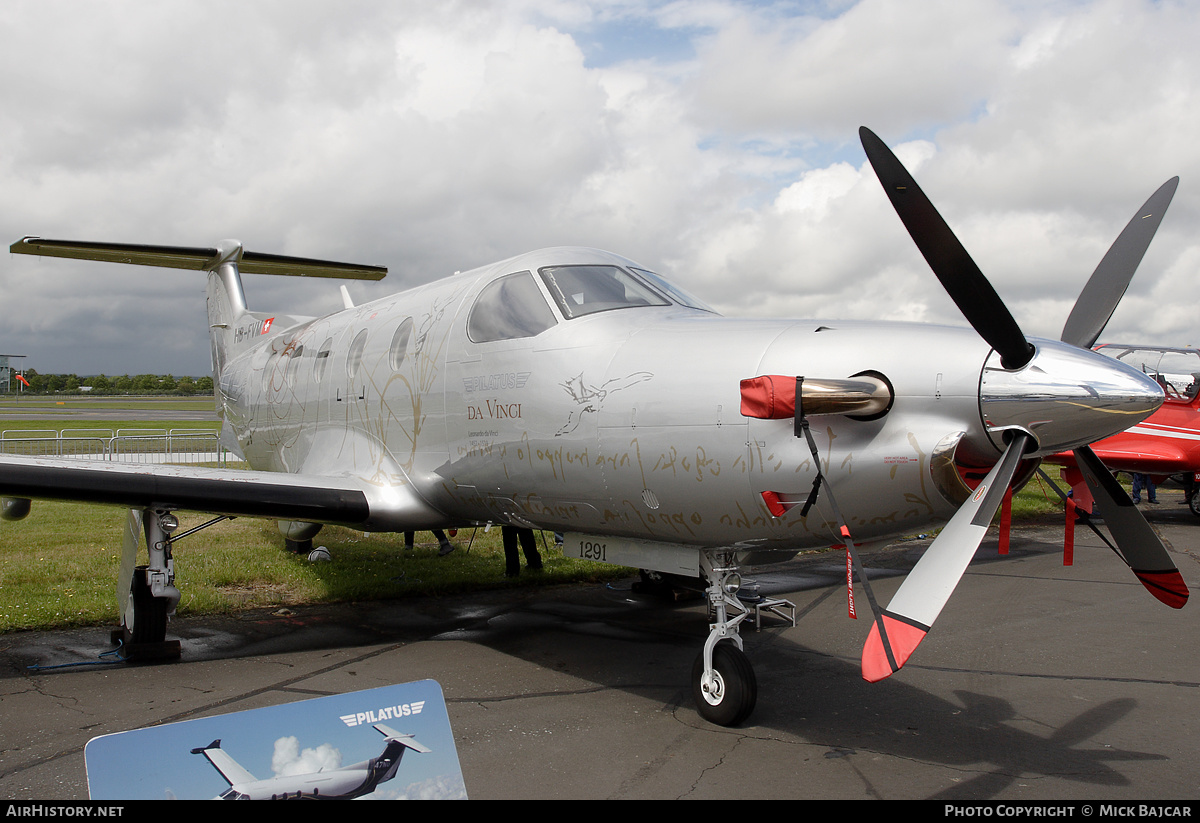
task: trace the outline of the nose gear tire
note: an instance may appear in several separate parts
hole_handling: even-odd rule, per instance
[[[717,725],[732,726],[739,724],[749,716],[755,707],[757,696],[757,684],[753,669],[746,655],[732,643],[724,642],[717,644],[713,650],[714,683],[708,692],[703,687],[704,663],[703,652],[697,657],[692,670],[693,696],[699,713],[703,718]]]

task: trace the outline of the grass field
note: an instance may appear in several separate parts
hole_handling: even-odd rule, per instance
[[[499,528],[460,531],[452,540],[459,548],[446,557],[437,557],[438,545],[429,532],[417,532],[414,549],[406,553],[402,534],[367,534],[338,527],[326,527],[313,542],[329,547],[334,559],[316,564],[286,550],[274,521],[242,519],[221,522],[178,542],[173,553],[182,596],[179,615],[228,613],[250,608],[430,596],[496,588],[598,581],[629,576],[632,570],[563,557],[549,532],[538,538],[545,570],[510,579],[504,577],[504,558]],[[125,514],[123,509],[76,504],[35,501],[29,518],[18,522],[0,522],[0,631],[118,623],[115,592]],[[206,521],[207,516],[179,513],[180,532]]]
[[[0,414],[17,416],[23,411],[43,413],[48,412],[108,411],[123,410],[168,413],[174,411],[203,412],[215,409],[212,396],[200,399],[123,397],[111,398],[76,396],[61,398],[34,396],[17,399],[0,398]]]

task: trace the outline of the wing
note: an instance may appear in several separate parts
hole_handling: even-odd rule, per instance
[[[443,520],[411,484],[376,486],[356,478],[227,469],[116,463],[60,458],[31,458],[0,455],[0,496],[93,503],[140,509],[153,508],[348,525],[375,528],[411,525],[425,529],[424,522]]]
[[[403,734],[384,724],[375,724],[372,726],[384,736],[387,743],[398,743],[405,747],[421,753],[429,753],[432,751],[416,740],[412,734]]]
[[[1161,436],[1161,432],[1149,430],[1142,424],[1114,437],[1096,443],[1091,448],[1109,470],[1116,472],[1140,473],[1154,475],[1169,475],[1200,470],[1200,463],[1180,444],[1200,440],[1200,433],[1182,433],[1173,437]],[[1047,458],[1047,462],[1067,466],[1078,463],[1073,452],[1062,452]]]
[[[1093,451],[1110,470],[1133,472],[1154,475],[1169,475],[1184,472],[1190,472],[1199,468],[1184,450],[1165,442],[1151,445],[1147,443],[1109,446],[1102,443],[1092,447]]]

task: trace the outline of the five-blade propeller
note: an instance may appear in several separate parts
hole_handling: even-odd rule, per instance
[[[955,514],[910,573],[885,610],[878,614],[862,654],[863,677],[870,682],[882,679],[899,670],[930,629],[974,555],[1024,455],[1034,445],[1032,435],[1017,430],[1001,458],[971,497]],[[881,139],[864,127],[859,133],[868,158],[905,227],[942,284],[971,325],[998,352],[1005,370],[1018,370],[1028,365],[1036,353],[1006,306],[913,178]],[[1161,601],[1179,609],[1188,599],[1188,590],[1164,545],[1121,487],[1088,446],[1075,449],[1076,458],[1093,495],[1101,506],[1120,553],[1144,585]],[[1110,248],[1079,297],[1064,328],[1062,341],[1087,349],[1094,344],[1123,295],[1174,194],[1179,178],[1172,178],[1150,198]]]

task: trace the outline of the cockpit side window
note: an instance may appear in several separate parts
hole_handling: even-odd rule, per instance
[[[550,293],[558,304],[564,316],[569,319],[601,311],[642,306],[665,306],[671,303],[629,273],[618,267],[607,265],[572,265],[540,268],[541,276]]]
[[[1129,347],[1118,345],[1106,344],[1095,349],[1100,353],[1119,360],[1124,363],[1138,369],[1158,382],[1165,394],[1167,403],[1194,400],[1200,390],[1200,353],[1193,349],[1170,349]]]
[[[470,339],[477,343],[532,337],[555,325],[557,321],[529,270],[498,278],[482,290],[472,307],[467,324],[467,332]]]
[[[1158,364],[1157,374],[1152,375],[1163,387],[1168,400],[1193,400],[1200,389],[1197,376],[1200,372],[1200,361],[1195,352],[1164,352]]]

